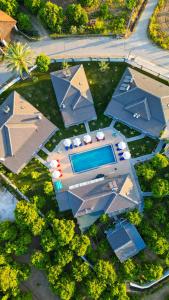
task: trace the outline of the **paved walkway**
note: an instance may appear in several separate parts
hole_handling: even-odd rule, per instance
[[[80,38],[74,38],[56,39],[56,40],[48,38],[37,42],[33,42],[29,43],[32,48],[36,54],[43,52],[47,54],[52,58],[84,58],[95,57],[99,58],[104,57],[115,58],[119,57],[134,58],[136,63],[143,65],[147,68],[149,68],[168,77],[169,79],[169,51],[164,50],[152,44],[147,35],[147,27],[151,16],[159,0],[148,0],[148,3],[139,21],[135,31],[129,39],[123,39],[115,40],[110,37]],[[12,75],[6,71],[4,64],[1,64],[0,69],[0,83],[4,82],[8,78]]]
[[[149,154],[142,156],[131,159],[132,163],[135,164],[139,162],[143,162],[149,160],[154,157],[155,153],[150,153],[152,154]]]
[[[142,133],[142,134],[129,138],[126,138],[127,143],[130,142],[131,142],[144,138],[146,135]]]
[[[84,123],[86,130],[86,131],[89,135],[90,134],[90,130],[89,123],[87,122]]]

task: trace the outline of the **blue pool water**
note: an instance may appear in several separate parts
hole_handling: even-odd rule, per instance
[[[72,167],[74,173],[78,173],[83,172],[100,167],[101,166],[114,163],[116,162],[116,159],[113,148],[111,145],[105,145],[105,146],[98,148],[93,149],[88,151],[74,154],[69,155],[69,157]]]

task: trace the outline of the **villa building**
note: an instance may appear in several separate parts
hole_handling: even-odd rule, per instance
[[[53,124],[45,117],[33,106],[28,102],[20,95],[16,92],[12,92],[0,107],[0,162],[6,167],[10,170],[15,173],[19,173],[24,166],[29,162],[35,153],[39,151],[39,150],[54,133],[58,128]]]
[[[120,262],[123,262],[137,254],[147,246],[145,244],[139,233],[134,225],[126,221],[124,221],[117,224],[114,230],[113,229],[109,229],[106,233],[108,241],[111,247],[114,251],[117,257],[119,258]]]
[[[126,124],[145,133],[146,134],[154,137],[169,138],[169,86],[149,77],[148,76],[133,69],[127,68],[122,77],[119,83],[105,112],[105,115],[121,121]]]
[[[115,216],[124,212],[138,207],[140,203],[140,199],[138,195],[137,188],[130,174],[124,174],[119,176],[115,176],[111,175],[102,177],[97,179],[91,180],[76,187],[69,189],[65,191],[58,192],[56,196],[60,211],[72,210],[74,217],[76,217],[79,224],[81,230],[84,231],[89,227],[104,213],[110,216]]]
[[[86,122],[84,121],[89,121],[97,119],[92,96],[90,90],[89,86],[83,66],[84,65],[76,65],[68,69],[60,70],[56,72],[51,73],[51,78],[56,97],[58,105],[60,109],[63,119],[65,127],[67,127],[80,124]]]
[[[4,12],[0,10],[0,40],[2,44],[6,44],[7,41],[8,43],[11,39],[11,34],[13,29],[16,25],[16,20],[12,18],[12,17],[8,15]]]

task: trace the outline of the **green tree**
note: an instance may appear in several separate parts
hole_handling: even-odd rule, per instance
[[[74,295],[75,291],[75,282],[71,280],[70,276],[62,276],[57,282],[53,288],[54,292],[58,295],[61,300],[67,300],[71,299]]]
[[[133,224],[137,226],[141,223],[142,219],[142,215],[140,213],[136,208],[135,210],[128,212],[126,215],[129,221]]]
[[[72,266],[72,273],[75,280],[75,281],[80,282],[86,277],[88,276],[90,272],[90,268],[88,264],[86,262],[82,262],[78,260],[75,260],[75,261]]]
[[[78,256],[84,256],[86,252],[88,247],[90,244],[90,239],[85,235],[78,235],[76,234],[73,239],[72,239],[70,244],[70,248],[75,251]]]
[[[41,173],[36,171],[32,171],[31,174],[32,179],[36,179],[35,180],[39,178],[41,175]]]
[[[30,233],[25,231],[21,230],[21,232],[19,232],[15,240],[14,241],[10,241],[6,243],[5,248],[6,253],[18,256],[25,254],[28,252],[29,246],[30,245],[32,241],[32,237]]]
[[[17,229],[14,223],[13,223],[9,221],[2,221],[4,222],[0,222],[0,241],[10,241],[15,239],[17,235]]]
[[[102,3],[100,6],[100,17],[104,19],[105,21],[109,16],[109,7],[107,3]]]
[[[16,297],[12,297],[11,300],[32,300],[33,298],[32,297],[32,293],[30,292],[19,292],[19,293]]]
[[[18,28],[22,31],[28,32],[29,31],[32,29],[32,25],[29,17],[27,14],[21,12],[21,13],[18,14],[17,17],[18,22],[17,23]]]
[[[104,224],[108,224],[110,222],[110,218],[108,214],[102,214],[100,218],[100,222]]]
[[[159,265],[150,264],[152,265],[146,265],[146,269],[145,273],[147,280],[156,280],[162,277],[163,273],[163,268],[162,266],[158,264]]]
[[[168,158],[164,155],[159,153],[157,154],[152,158],[151,162],[154,168],[160,169],[165,168],[169,165],[169,161]]]
[[[93,278],[89,279],[86,283],[87,292],[90,298],[94,300],[100,299],[101,295],[106,287],[105,283],[102,281],[96,278]]]
[[[154,196],[159,197],[163,197],[168,195],[169,193],[169,184],[168,180],[164,179],[157,178],[156,181],[155,179],[152,185],[152,192]]]
[[[53,233],[50,229],[47,229],[42,232],[40,241],[41,245],[45,252],[50,252],[54,250],[55,250],[55,249],[57,245],[57,240]]]
[[[17,13],[18,9],[18,2],[15,0],[1,0],[0,3],[0,10],[2,10],[8,14],[9,15],[15,17]]]
[[[44,193],[47,195],[52,195],[53,193],[53,185],[51,181],[45,181],[44,186]]]
[[[69,25],[70,26],[75,25],[73,26],[78,26],[78,27],[82,25],[86,25],[88,22],[88,16],[86,12],[81,6],[80,4],[72,4],[68,5],[65,14],[66,12],[67,21]]]
[[[32,265],[36,267],[36,268],[41,270],[45,270],[47,265],[48,265],[49,261],[49,259],[48,255],[40,250],[35,250],[33,254],[31,256],[31,261]]]
[[[61,266],[57,265],[51,265],[53,266],[49,266],[48,269],[48,280],[52,287],[56,285],[57,283],[58,278],[60,274],[61,274],[63,270]]]
[[[15,213],[16,223],[23,228],[27,229],[29,228],[34,236],[39,235],[42,231],[43,230],[45,225],[45,221],[39,216],[37,209],[35,205],[24,200],[18,202],[16,208]]]
[[[70,243],[70,242],[73,238],[75,231],[74,233],[75,224],[72,220],[60,219],[62,220],[56,219],[54,219],[53,222],[53,230],[57,240],[58,245],[63,246],[64,246]]]
[[[116,274],[114,267],[109,261],[99,260],[95,266],[94,269],[96,273],[99,280],[106,284],[107,283],[111,285],[113,285],[116,280],[117,277]]]
[[[134,263],[132,259],[129,259],[124,262],[122,267],[124,271],[124,276],[126,279],[130,279],[130,280],[135,278],[137,272],[137,268],[135,263]]]
[[[162,255],[168,251],[169,249],[169,244],[167,240],[168,239],[166,239],[163,237],[157,237],[159,238],[155,241],[154,241],[152,249],[157,253],[157,254]]]
[[[36,64],[38,69],[38,71],[43,72],[47,72],[49,69],[50,62],[50,58],[46,55],[42,53],[41,54],[37,56],[36,60]]]
[[[137,170],[137,175],[144,178],[144,180],[148,181],[151,180],[152,180],[152,178],[156,175],[156,171],[151,167],[150,163],[146,163],[138,165]]]
[[[98,5],[98,0],[80,0],[80,4],[85,7],[93,7]]]
[[[64,249],[64,252],[63,249],[59,249],[55,254],[55,262],[62,267],[64,267],[68,264],[73,260],[73,252],[70,250]]]
[[[131,10],[136,7],[137,3],[137,0],[127,0],[126,3],[127,8],[130,10]]]
[[[47,2],[46,2],[44,6],[40,9],[39,14],[41,19],[46,26],[53,32],[60,33],[61,31],[62,26],[63,22],[63,9],[55,4],[54,4],[49,1]]]
[[[29,67],[32,66],[33,62],[33,57],[32,50],[25,44],[23,44],[19,42],[15,42],[13,43],[8,45],[6,51],[5,55],[5,59],[7,66],[8,69],[13,72],[16,73],[22,77],[20,78],[23,78],[23,74],[24,72],[28,73],[29,71]]]
[[[37,14],[41,7],[42,7],[43,3],[43,1],[41,0],[24,0],[24,5],[32,12],[30,13]]]

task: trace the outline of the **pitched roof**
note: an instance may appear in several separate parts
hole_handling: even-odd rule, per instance
[[[92,120],[97,118],[93,102],[93,100],[88,83],[84,69],[82,65],[78,65],[69,68],[68,70],[62,70],[55,72],[51,73],[51,78],[53,86],[61,113],[66,127],[82,123],[86,121]]]
[[[126,221],[117,224],[115,228],[115,230],[111,229],[109,229],[106,233],[108,241],[110,245],[121,262],[123,262],[129,258],[130,258],[136,255],[139,251],[143,250],[146,246],[144,242],[139,233],[134,225]]]
[[[136,128],[144,131],[154,136],[159,136],[162,130],[166,127],[169,120],[169,86],[168,86],[137,71],[129,68],[127,68],[122,77],[117,87],[107,108],[106,109],[105,114],[114,117],[123,121]]]
[[[4,12],[5,11],[0,10],[0,22],[16,22],[15,19],[10,16]]]
[[[35,108],[20,95],[16,92],[12,92],[0,107],[0,159],[2,163],[14,173],[18,173],[31,158],[38,149],[57,129],[54,125]]]
[[[137,190],[130,175],[128,174],[114,177],[108,179],[103,178],[96,181],[92,180],[86,185],[82,185],[73,189],[63,192],[57,193],[57,199],[59,207],[61,211],[71,209],[74,217],[80,217],[90,213],[99,212],[111,214],[118,214],[122,210],[129,208],[131,209],[135,207],[139,204],[140,200],[138,195]]]

